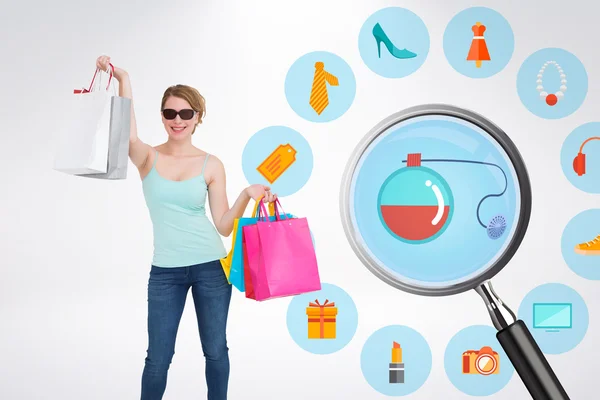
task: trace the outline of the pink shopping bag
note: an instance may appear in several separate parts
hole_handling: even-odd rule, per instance
[[[321,285],[316,256],[307,220],[306,218],[289,218],[285,212],[281,215],[277,207],[281,204],[276,199],[275,208],[276,221],[270,221],[262,202],[258,222],[254,225],[243,227],[243,240],[245,257],[247,262],[244,266],[251,281],[251,290],[246,290],[246,297],[260,301],[275,298],[296,295],[321,290]]]

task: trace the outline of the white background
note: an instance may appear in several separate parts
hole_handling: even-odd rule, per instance
[[[494,281],[497,291],[516,311],[522,298],[534,287],[547,282],[562,282],[576,289],[586,300],[590,314],[589,331],[581,344],[567,354],[547,357],[572,399],[591,399],[598,366],[600,283],[579,278],[564,264],[560,249],[561,232],[574,214],[599,205],[598,197],[578,191],[563,176],[558,158],[563,140],[578,125],[598,119],[600,60],[597,49],[597,10],[592,1],[432,1],[216,1],[23,1],[19,3],[3,0],[0,16],[0,67],[2,71],[0,185],[1,274],[0,279],[0,398],[10,400],[33,399],[138,399],[146,345],[146,288],[152,253],[152,231],[137,172],[132,165],[127,181],[112,182],[75,178],[52,170],[54,142],[71,113],[61,106],[74,89],[89,84],[97,55],[107,54],[131,75],[140,137],[154,146],[167,139],[158,115],[162,93],[170,84],[183,83],[197,87],[207,100],[207,117],[194,136],[194,144],[222,158],[227,170],[229,202],[247,185],[239,161],[246,142],[257,131],[270,125],[286,125],[302,133],[312,146],[315,163],[312,177],[299,193],[282,199],[286,212],[308,217],[315,239],[323,281],[340,286],[353,297],[359,312],[359,326],[353,341],[338,353],[326,356],[311,355],[297,347],[287,332],[285,317],[289,298],[255,304],[234,289],[228,332],[231,362],[230,399],[385,399],[362,378],[359,359],[363,343],[373,331],[390,324],[405,324],[423,333],[433,351],[433,367],[428,381],[411,399],[468,399],[451,385],[443,369],[444,346],[457,331],[471,324],[491,324],[481,299],[473,292],[442,299],[419,297],[396,291],[370,274],[355,257],[344,236],[339,215],[339,182],[348,157],[362,136],[385,116],[420,103],[444,102],[474,110],[501,126],[514,140],[526,161],[533,187],[533,207],[530,228],[516,257]],[[445,27],[455,14],[473,5],[493,7],[511,23],[517,41],[512,61],[500,74],[484,80],[471,80],[455,72],[445,59],[441,42]],[[430,54],[421,69],[405,79],[391,80],[375,75],[364,65],[358,51],[358,33],[365,19],[385,6],[403,6],[418,14],[428,26],[431,39]],[[589,74],[589,93],[579,111],[561,120],[543,120],[526,111],[517,95],[516,78],[519,67],[529,55],[543,47],[562,47],[578,56]],[[332,51],[350,63],[357,80],[356,99],[347,113],[333,122],[318,125],[299,118],[288,105],[283,91],[286,72],[298,57],[315,50]],[[165,399],[205,398],[204,363],[190,294],[181,323]],[[516,374],[504,390],[489,399],[528,399],[526,390]]]

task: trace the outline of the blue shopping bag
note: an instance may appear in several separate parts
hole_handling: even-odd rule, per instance
[[[241,292],[245,292],[244,273],[244,258],[242,241],[243,239],[243,227],[256,224],[259,217],[258,214],[259,206],[261,199],[256,201],[253,212],[251,217],[243,217],[238,219],[237,225],[235,241],[232,245],[232,253],[229,277],[229,282]],[[276,219],[273,203],[269,203],[269,219],[274,222]],[[290,214],[286,214],[290,218],[294,217]]]

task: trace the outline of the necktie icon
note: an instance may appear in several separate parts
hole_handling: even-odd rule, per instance
[[[330,73],[324,70],[324,63],[319,61],[315,63],[315,71],[309,103],[319,116],[329,104],[327,89],[327,82],[332,86],[339,86],[338,78]]]

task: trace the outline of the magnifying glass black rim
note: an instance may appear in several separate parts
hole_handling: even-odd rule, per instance
[[[424,104],[406,109],[391,115],[372,128],[357,146],[348,161],[342,180],[340,195],[340,205],[341,217],[344,231],[352,249],[364,265],[376,276],[391,286],[409,293],[428,296],[445,296],[461,293],[477,287],[497,274],[512,258],[522,242],[530,220],[532,197],[529,177],[524,161],[516,146],[503,130],[482,116],[472,111],[445,104]],[[393,274],[377,265],[371,258],[358,240],[358,233],[353,230],[351,219],[350,200],[352,180],[356,172],[357,165],[364,152],[380,134],[399,123],[414,118],[430,115],[455,117],[471,123],[482,129],[498,142],[510,159],[516,172],[520,190],[520,212],[515,233],[506,249],[493,266],[483,273],[463,282],[443,287],[431,287],[412,284],[395,279]]]

